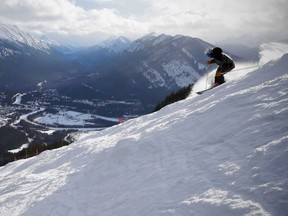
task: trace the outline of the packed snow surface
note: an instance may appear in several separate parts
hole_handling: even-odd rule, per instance
[[[287,123],[288,109],[288,53],[272,64],[268,64],[252,72],[245,74],[231,73],[230,77],[237,77],[218,87],[199,96],[193,93],[187,99],[164,108],[158,112],[135,119],[99,132],[91,132],[81,136],[79,140],[69,146],[51,151],[45,151],[36,157],[11,163],[0,169],[0,211],[2,216],[19,215],[30,216],[47,215],[84,216],[96,215],[107,216],[158,216],[162,215],[189,216],[264,215],[286,216],[288,211],[288,127]]]

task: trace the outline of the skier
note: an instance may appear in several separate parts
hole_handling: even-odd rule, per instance
[[[207,61],[208,66],[209,65],[215,63],[219,66],[216,72],[215,77],[215,81],[213,86],[211,87],[213,88],[224,83],[225,83],[224,74],[234,69],[235,67],[235,65],[232,59],[227,55],[223,53],[221,48],[217,47],[216,48],[210,49],[206,52],[206,57],[207,55],[211,59]]]

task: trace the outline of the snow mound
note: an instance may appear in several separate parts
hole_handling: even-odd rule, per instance
[[[288,155],[288,131],[287,122],[288,110],[287,106],[288,98],[288,56],[287,54],[273,64],[260,68],[238,79],[233,80],[198,97],[189,97],[185,100],[166,107],[158,112],[128,121],[124,123],[99,132],[91,132],[82,136],[75,143],[57,150],[43,152],[36,157],[11,163],[0,169],[0,211],[3,216],[65,215],[70,216],[93,215],[110,216],[121,215],[130,216],[153,215],[157,216],[178,215],[185,216],[197,215],[206,216],[241,215],[286,216],[288,211],[288,175],[287,171]]]
[[[260,48],[260,60],[259,65],[262,66],[268,63],[272,63],[281,58],[284,54],[288,53],[288,43],[280,42],[273,42],[269,43],[266,43],[261,45]]]

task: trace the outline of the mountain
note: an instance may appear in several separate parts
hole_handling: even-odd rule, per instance
[[[137,116],[151,112],[160,101],[173,91],[177,91],[184,86],[195,83],[205,72],[214,69],[206,66],[206,58],[203,51],[212,45],[199,39],[178,35],[177,36],[149,34],[131,42],[125,37],[114,38],[96,46],[80,48],[58,43],[44,36],[38,39],[24,32],[15,26],[1,24],[0,39],[0,53],[5,54],[0,57],[0,105],[1,109],[0,116],[0,136],[6,136],[5,140],[0,140],[0,164],[4,164],[8,157],[7,150],[16,149],[26,146],[32,147],[40,144],[51,145],[64,139],[70,132],[84,128],[96,128],[100,129],[117,124],[117,120],[125,116]],[[89,120],[83,120],[79,129],[79,118],[69,115],[63,119],[63,113],[81,113],[81,115],[89,114]],[[39,119],[48,119],[49,121],[36,121]],[[101,120],[97,117],[102,116],[106,118]],[[117,119],[112,122],[106,119]],[[46,133],[47,130],[52,132]]]
[[[210,69],[206,65],[206,58],[203,54],[205,50],[212,45],[199,39],[177,35],[178,36],[148,34],[132,42],[128,39],[123,37],[108,40],[96,46],[84,48],[75,48],[55,42],[45,37],[40,40],[22,31],[16,26],[12,26],[1,24],[0,39],[0,51],[2,58],[0,58],[0,74],[1,78],[0,85],[0,90],[19,92],[38,89],[37,84],[45,82],[44,88],[57,89],[61,95],[81,99],[93,99],[140,100],[145,111],[152,110],[152,107],[172,91],[176,91],[180,88],[196,82],[200,77]]]
[[[19,54],[19,50],[22,50],[27,52],[24,54],[31,54],[27,51],[32,48],[47,53],[51,52],[49,47],[44,41],[40,40],[37,39],[26,33],[22,31],[16,26],[9,25],[5,25],[0,23],[0,47],[1,45],[0,54],[0,58],[4,58],[10,55],[17,54]]]
[[[230,81],[198,97],[192,92],[187,99],[164,108],[158,112],[140,117],[102,131],[86,133],[78,136],[78,140],[69,146],[56,150],[43,152],[37,157],[14,162],[0,168],[0,207],[1,215],[44,215],[103,215],[107,216],[122,215],[130,216],[153,215],[179,215],[183,216],[198,215],[205,216],[242,215],[285,216],[288,211],[288,181],[287,164],[288,160],[287,141],[288,137],[287,130],[287,80],[288,54],[284,54],[279,59],[252,70],[248,65],[242,69],[229,74]]]
[[[143,74],[146,79],[150,82],[150,88],[156,87],[164,87],[169,89],[173,89],[186,86],[192,83],[195,83],[203,73],[207,71],[205,56],[203,54],[205,50],[213,45],[204,42],[199,39],[182,36],[176,36],[174,37],[162,34],[158,36],[148,35],[133,42],[128,49],[128,56],[138,54],[142,59],[139,61],[136,69],[137,73]]]
[[[206,66],[207,58],[204,54],[205,50],[214,46],[200,39],[178,35],[177,36],[148,34],[143,37],[131,42],[125,41],[121,38],[111,41],[105,45],[92,47],[82,51],[78,58],[79,64],[83,65],[89,72],[89,77],[83,78],[82,82],[116,99],[124,100],[129,99],[134,100],[139,98],[147,111],[171,92],[179,90],[179,88],[195,83],[199,78],[209,70],[214,69]],[[79,94],[81,87],[78,82],[70,84],[61,90],[63,94],[72,95],[76,90]],[[83,89],[82,95],[94,95],[91,89]],[[121,51],[113,52],[113,49],[121,43]],[[236,61],[241,59],[232,55]]]
[[[112,53],[120,53],[126,49],[128,49],[127,48],[131,42],[128,38],[122,36],[115,39],[113,39],[107,40],[100,44],[99,46],[105,49],[107,49]]]
[[[0,105],[1,109],[0,116],[0,136],[6,137],[0,141],[0,164],[5,164],[9,157],[7,151],[21,148],[22,146],[51,145],[64,139],[72,131],[76,131],[85,128],[96,128],[100,129],[117,124],[120,117],[127,116],[137,116],[151,112],[160,101],[173,91],[177,91],[181,87],[195,82],[207,70],[203,53],[210,44],[198,39],[181,36],[158,35],[152,34],[146,35],[132,42],[124,37],[114,38],[93,47],[80,48],[58,43],[44,36],[38,39],[22,31],[18,27],[1,24],[0,39],[0,53],[5,53],[0,60]],[[88,119],[82,120],[76,115],[69,115],[69,113],[81,113],[78,115],[89,115]],[[104,119],[98,117],[103,115]],[[106,119],[117,119],[112,121]]]
[[[63,54],[68,53],[74,52],[78,49],[68,45],[61,44],[58,42],[50,39],[44,35],[39,39],[21,30],[15,25],[8,25],[0,23],[0,42],[1,46],[0,53],[0,58],[4,59],[5,58],[13,54],[18,55],[22,54],[31,55],[30,51],[34,49],[35,50],[41,51],[45,53],[50,54],[55,51]]]
[[[48,42],[36,38],[22,31],[16,26],[0,24],[0,91],[11,92],[24,91],[37,89],[37,84],[46,80],[48,85],[52,85],[57,81],[64,80],[77,70],[77,65],[71,63],[71,60],[66,58],[63,54],[56,51],[56,47],[60,49],[60,45],[56,43]]]

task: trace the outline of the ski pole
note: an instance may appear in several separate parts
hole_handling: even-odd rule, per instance
[[[254,66],[243,68],[237,69],[230,71],[233,72],[243,70],[253,68],[259,67],[259,65],[255,66]]]
[[[205,89],[207,89],[208,77],[208,72],[206,75],[206,85]]]

